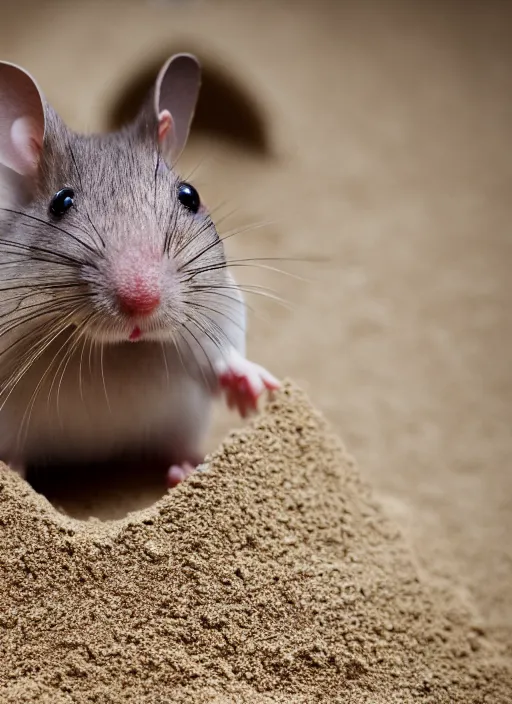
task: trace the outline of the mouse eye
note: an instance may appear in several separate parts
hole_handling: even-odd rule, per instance
[[[185,206],[189,210],[194,213],[197,213],[201,204],[199,195],[196,189],[192,186],[185,182],[181,182],[178,188],[178,198],[181,204]]]
[[[70,188],[64,188],[57,192],[52,198],[50,202],[50,210],[53,215],[58,216],[64,215],[73,205],[74,191]]]

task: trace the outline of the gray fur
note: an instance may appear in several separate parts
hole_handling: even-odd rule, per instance
[[[46,104],[44,146],[37,176],[16,193],[0,222],[0,458],[18,464],[85,459],[104,459],[121,452],[161,452],[175,463],[196,458],[207,426],[211,399],[216,389],[216,365],[231,346],[244,353],[245,321],[242,297],[227,269],[224,247],[208,214],[203,208],[195,216],[177,201],[178,173],[168,167],[159,153],[156,116],[146,107],[136,122],[119,133],[87,136],[72,133]],[[121,258],[144,264],[145,253],[162,253],[162,304],[142,342],[127,342],[134,321],[127,320],[116,306],[113,278]],[[64,186],[75,190],[74,207],[58,220],[49,213],[50,199]]]

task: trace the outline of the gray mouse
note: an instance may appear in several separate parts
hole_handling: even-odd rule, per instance
[[[185,145],[200,88],[200,64],[191,54],[174,55],[161,69],[152,92],[136,119],[119,132],[100,135],[83,135],[70,131],[44,98],[34,79],[22,67],[0,62],[0,458],[20,472],[33,465],[105,461],[121,457],[164,457],[169,486],[174,486],[190,474],[202,460],[201,449],[208,426],[213,398],[223,393],[230,407],[236,407],[243,416],[255,409],[258,397],[266,390],[278,389],[279,383],[267,370],[245,358],[245,305],[230,271],[223,242],[195,187],[181,180],[174,166]]]

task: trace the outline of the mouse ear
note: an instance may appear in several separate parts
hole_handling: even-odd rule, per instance
[[[5,62],[0,62],[0,163],[22,175],[32,175],[36,173],[43,145],[45,121],[42,95],[34,79],[23,69],[13,64]]]
[[[170,58],[162,68],[157,78],[154,96],[154,107],[158,121],[158,138],[162,152],[169,164],[175,163],[185,146],[193,117],[199,93],[201,81],[201,67],[195,56],[188,54],[177,54]]]

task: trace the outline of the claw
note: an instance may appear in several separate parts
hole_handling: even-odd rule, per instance
[[[275,390],[279,388],[279,381],[264,368],[246,359],[233,350],[228,359],[219,370],[219,383],[226,395],[227,404],[230,409],[236,407],[243,419],[251,412],[257,409],[257,402],[264,390]]]

